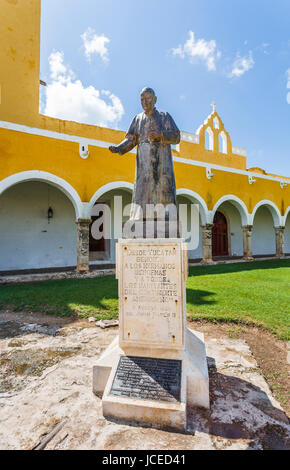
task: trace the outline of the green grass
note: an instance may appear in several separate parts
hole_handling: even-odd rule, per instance
[[[233,264],[191,268],[187,284],[187,313],[189,318],[240,323],[257,324],[263,326],[283,339],[289,339],[290,297],[290,260],[270,260],[261,262]]]
[[[49,314],[54,314],[61,316],[77,315],[82,318],[94,316],[98,319],[109,319],[118,317],[118,285],[113,276],[89,279],[56,280],[41,282],[26,283],[11,285],[0,287],[0,308],[11,308],[15,311],[20,311],[27,310],[37,312],[43,312]]]
[[[190,269],[187,285],[187,314],[190,319],[205,319],[216,322],[221,321],[261,325],[284,339],[289,339],[290,287],[290,260],[269,261],[211,266],[198,266]],[[24,310],[42,312],[64,316],[76,314],[80,317],[94,316],[98,319],[104,318],[109,319],[118,317],[118,298],[117,281],[111,276],[101,278],[51,281],[0,286],[0,309],[9,308],[18,311]]]

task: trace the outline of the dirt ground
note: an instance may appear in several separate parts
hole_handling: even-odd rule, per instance
[[[47,445],[45,449],[213,449],[289,449],[289,421],[285,412],[290,410],[287,352],[287,342],[278,339],[267,331],[254,327],[204,322],[188,322],[190,328],[204,333],[207,350],[210,384],[211,409],[190,408],[188,412],[187,433],[177,433],[127,422],[109,421],[102,416],[101,400],[92,393],[92,368],[97,359],[118,333],[118,328],[102,330],[87,321],[70,318],[58,318],[42,314],[16,313],[0,311],[0,449],[34,449],[59,423],[64,426]]]
[[[269,385],[274,396],[282,405],[286,413],[290,414],[290,396],[289,392],[290,388],[289,372],[290,358],[290,344],[278,338],[273,334],[266,330],[257,327],[240,325],[228,323],[215,323],[204,321],[195,321],[187,323],[189,327],[205,333],[205,340],[208,335],[213,336],[217,339],[226,336],[232,339],[242,339],[246,341],[250,348],[264,377]]]

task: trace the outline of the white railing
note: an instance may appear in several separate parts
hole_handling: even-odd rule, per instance
[[[189,142],[198,144],[199,142],[199,136],[195,134],[187,132],[181,131],[181,140]]]
[[[235,154],[243,156],[247,157],[246,156],[246,149],[242,147],[236,146],[232,146],[232,153]]]

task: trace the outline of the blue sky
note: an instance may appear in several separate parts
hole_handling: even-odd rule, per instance
[[[136,0],[42,0],[41,69],[41,79],[49,83],[44,96],[42,87],[42,112],[62,118],[126,130],[134,115],[142,111],[139,101],[139,92],[145,86],[153,86],[158,97],[157,107],[170,113],[181,130],[194,133],[211,111],[211,101],[216,101],[218,111],[232,139],[232,144],[247,148],[248,167],[258,166],[269,172],[290,176],[290,0]]]

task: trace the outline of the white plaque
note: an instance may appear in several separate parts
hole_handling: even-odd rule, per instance
[[[118,245],[118,264],[117,268],[119,281],[120,338],[122,343],[147,346],[179,349],[184,347],[185,295],[184,255],[183,251],[184,243],[180,240],[172,241],[168,240],[160,241],[122,240]]]

